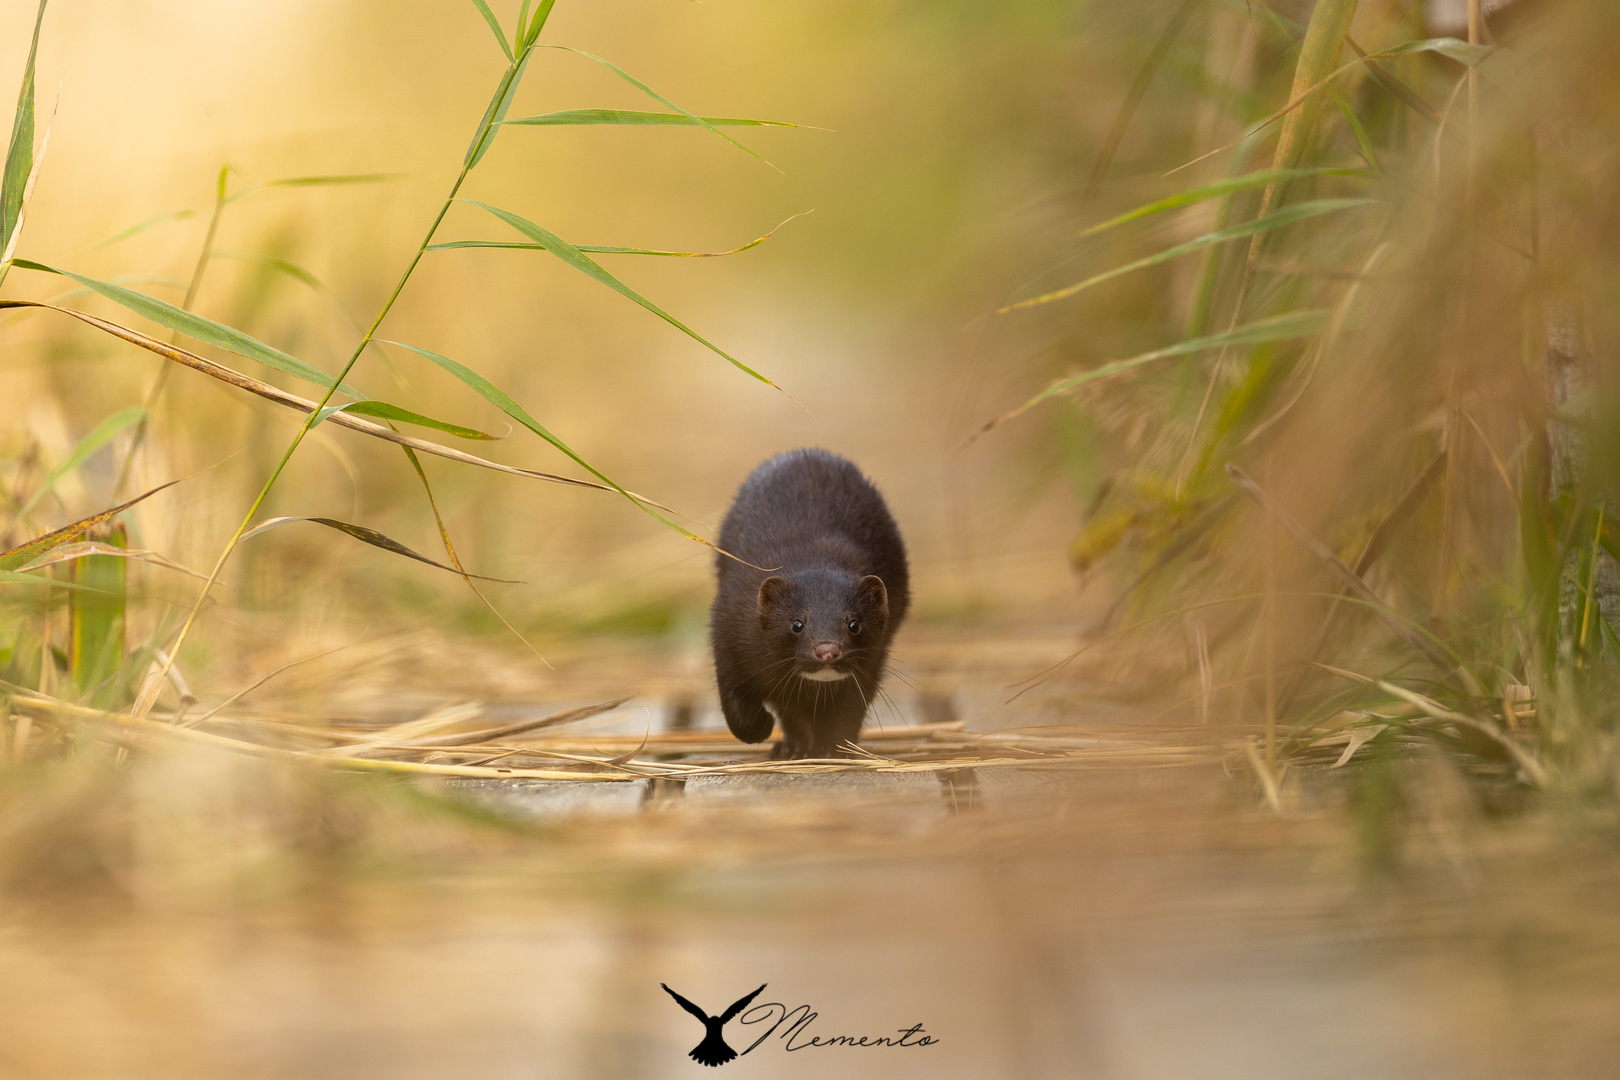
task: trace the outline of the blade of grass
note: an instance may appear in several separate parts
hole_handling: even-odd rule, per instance
[[[187,220],[196,216],[199,211],[187,209],[160,214],[116,232],[91,245],[85,251],[96,250],[128,239],[156,226],[179,220]]]
[[[360,393],[345,384],[335,384],[330,376],[299,359],[265,344],[238,330],[195,314],[165,301],[104,281],[28,260],[17,259],[15,265],[24,269],[67,277],[139,315],[176,332],[321,386],[335,387],[350,396],[363,397]]]
[[[401,422],[442,431],[470,440],[497,441],[506,438],[474,429],[441,421],[382,401],[366,400],[352,403],[344,408],[347,413]]]
[[[1201,336],[1209,332],[1210,318],[1213,309],[1225,254],[1223,247],[1215,246],[1205,250],[1202,257],[1185,337]],[[1211,231],[1219,231],[1229,226],[1237,206],[1236,195],[1229,195],[1221,198],[1210,225]],[[1234,159],[1230,176],[1235,177],[1245,174],[1254,144],[1245,145]]]
[[[71,581],[0,569],[0,584],[44,586],[78,592],[101,592],[101,590],[93,586],[76,583]]]
[[[1341,94],[1335,92],[1331,95],[1331,99],[1353,134],[1360,152],[1376,175],[1382,175],[1383,169],[1379,163],[1369,135],[1360,119]]]
[[[92,704],[111,705],[119,690],[108,682],[124,665],[126,598],[126,562],[122,559],[97,554],[75,561],[71,580],[96,591],[71,593],[69,597],[69,675],[81,698],[89,698]],[[125,531],[122,522],[113,522],[105,532],[106,546],[125,547]]]
[[[1131,272],[1163,263],[1189,253],[1234,239],[1266,233],[1289,224],[1327,213],[1366,206],[1383,205],[1378,199],[1324,199],[1297,204],[1264,217],[1221,229],[1102,273],[1061,289],[1007,305],[997,310],[995,315],[1049,303],[1072,296],[1084,290]]]
[[[615,246],[587,245],[575,245],[576,250],[591,254],[628,254],[649,256],[698,258],[723,257],[744,252],[762,244],[788,223],[812,212],[806,211],[791,216],[766,233],[736,248],[719,252],[687,252]],[[432,251],[481,248],[520,250],[550,250],[543,245],[536,243],[485,241],[459,241],[430,245],[428,250]]]
[[[1521,769],[1527,778],[1538,787],[1546,786],[1547,774],[1542,763],[1509,737],[1498,726],[1449,710],[1431,698],[1384,680],[1369,680],[1350,672],[1321,665],[1325,669],[1343,677],[1369,682],[1386,692],[1415,706],[1432,717],[1476,730],[1498,744]]]
[[[224,258],[257,264],[289,276],[321,295],[357,334],[364,334],[364,328],[353,316],[337,295],[312,272],[300,265],[284,259],[256,252],[215,249],[211,252],[213,258]],[[404,387],[385,352],[372,345],[373,350],[389,369],[398,384]]]
[[[110,520],[119,514],[157,493],[181,481],[173,480],[154,488],[130,500],[47,533],[0,553],[0,571],[12,572],[25,565],[37,557],[86,532],[95,526]]]
[[[1083,196],[1088,199],[1095,196],[1105,178],[1118,147],[1153,76],[1177,35],[1198,4],[1200,0],[1184,0],[1163,29],[1129,89],[1106,136]]]
[[[216,179],[216,196],[193,273],[180,306],[188,312],[193,306],[211,259],[218,230],[226,205],[228,185],[232,168],[228,163],[221,166]],[[115,498],[122,492],[147,435],[151,417],[166,386],[170,370],[169,365],[160,364],[154,380],[146,396],[144,404],[147,414],[142,420],[121,465],[113,493]],[[170,340],[173,345],[178,343],[180,334],[173,330]]]
[[[798,128],[804,125],[778,121],[724,117],[696,117],[681,113],[668,113],[595,108],[558,111],[502,121],[504,125],[542,126],[621,125],[632,126],[752,126]]]
[[[297,396],[142,333],[81,312],[32,301],[0,300],[0,309],[22,307],[40,307],[66,314],[115,336],[180,364],[280,405],[312,414],[319,404]],[[513,475],[604,491],[614,491],[618,489],[589,481],[492,462],[449,447],[397,433],[387,427],[348,414],[355,411],[352,407],[344,412],[328,415],[332,423],[367,435],[451,460]],[[668,507],[646,497],[632,493],[637,500],[667,511]]]
[[[216,179],[216,197],[193,273],[180,306],[188,312],[192,309],[213,254],[214,245],[226,205],[229,177],[233,169],[228,163],[221,166]],[[161,363],[144,402],[147,415],[141,420],[122,463],[113,493],[115,498],[122,492],[147,435],[151,418],[165,389],[170,370],[169,365]],[[170,340],[172,344],[178,344],[180,333],[173,330]]]
[[[522,0],[514,32],[513,44],[519,48],[525,47],[529,43],[526,32],[526,23],[532,0]]]
[[[24,68],[3,174],[0,178],[0,250],[7,249],[18,227],[28,178],[33,169],[33,148],[35,121],[35,79],[37,50],[47,0],[39,0],[28,56]]]
[[[405,178],[407,174],[397,173],[376,173],[372,174],[334,174],[281,178],[250,185],[224,198],[226,205],[261,191],[282,188],[293,188],[364,185],[396,182]]]
[[[20,567],[17,572],[26,573],[49,565],[76,560],[91,556],[107,556],[141,561],[178,571],[205,581],[207,576],[171,560],[154,551],[112,546],[104,543],[88,541],[64,544]]]
[[[121,411],[106,419],[80,441],[69,454],[44,480],[17,511],[16,517],[20,519],[25,517],[42,498],[52,490],[57,482],[80,466],[92,455],[120,432],[143,419],[147,413],[143,407],[136,406]]]
[[[546,45],[541,47],[569,52],[589,59],[607,68],[622,79],[662,104],[710,131],[733,146],[779,172],[774,165],[757,153],[722,131],[714,124],[704,118],[692,113],[655,91],[646,84],[600,56],[573,47],[558,45]]]
[[[1298,384],[1293,396],[1264,419],[1254,424],[1236,445],[1241,448],[1254,443],[1273,427],[1282,421],[1303,398],[1311,384],[1324,356],[1332,353],[1360,296],[1363,282],[1372,276],[1393,247],[1393,241],[1385,241],[1378,244],[1359,269],[1356,277],[1335,303],[1328,325],[1309,353],[1307,362],[1294,367],[1286,380]]]
[[[328,290],[324,284],[315,274],[303,267],[288,260],[255,252],[226,249],[215,249],[212,253],[213,257],[251,263],[269,268],[292,278],[314,290],[326,294]]]
[[[460,200],[470,205],[479,207],[510,225],[571,267],[591,277],[638,304],[728,361],[735,367],[759,381],[780,390],[774,382],[724,351],[624,284],[583,252],[542,227],[514,213],[474,200]]]
[[[437,505],[432,488],[425,471],[415,453],[410,447],[402,447],[425,492],[450,564],[482,604],[548,668],[553,667],[533,644],[483,595],[464,568],[454,547],[450,534]]]
[[[469,146],[464,162],[464,171],[476,167],[490,148],[512,102],[531,54],[530,50],[525,48],[508,68],[490,101],[473,140]]]
[[[1295,312],[1254,322],[1228,332],[1184,341],[1123,360],[1109,362],[1054,382],[1019,406],[988,421],[966,440],[971,442],[993,428],[1018,416],[1044,401],[1077,388],[1089,382],[1135,368],[1159,359],[1190,354],[1218,347],[1240,344],[1254,344],[1312,336],[1322,331],[1327,325],[1332,313],[1326,309]]]
[[[533,47],[547,20],[556,0],[541,0],[540,6],[536,10],[533,18],[530,22],[527,30],[522,32],[522,39],[524,47]],[[520,11],[519,30],[522,31],[523,17]],[[527,10],[529,6],[529,0],[524,0],[523,11]]]
[[[1321,105],[1315,93],[1339,74],[1334,68],[1356,10],[1356,0],[1318,0],[1312,11],[1296,63],[1289,104],[1229,146],[1241,145],[1279,117],[1286,116],[1273,157],[1272,170],[1280,171],[1296,169]],[[1223,348],[1215,360],[1177,472],[1177,493],[1186,482],[1201,428],[1216,386],[1225,370],[1228,350]],[[1245,301],[1255,279],[1268,230],[1257,230],[1253,235],[1234,302],[1229,328],[1235,327],[1242,318]],[[1255,220],[1262,223],[1269,217],[1285,183],[1267,184]],[[1367,58],[1360,58],[1352,63],[1365,63]]]
[[[1301,177],[1330,175],[1375,180],[1376,174],[1363,169],[1347,168],[1307,168],[1288,170],[1265,170],[1229,177],[1182,191],[1162,199],[1144,205],[1108,220],[1084,229],[1078,236],[1085,238],[1149,216],[1185,208],[1198,202]]]
[[[510,584],[523,584],[523,582],[468,573],[455,567],[445,565],[423,555],[377,531],[331,518],[308,516],[285,516],[269,519],[244,532],[239,539],[239,543],[284,525],[295,522],[311,522],[336,530],[371,546],[453,573],[482,580]]]
[[[1317,94],[1337,76],[1358,65],[1372,65],[1376,60],[1415,53],[1436,52],[1474,69],[1494,50],[1485,45],[1472,45],[1450,37],[1410,42],[1379,52],[1364,54],[1352,61],[1333,69],[1316,81],[1303,83],[1296,77],[1294,91],[1286,105],[1252,127],[1237,139],[1186,162],[1163,175],[1170,176],[1238,145],[1284,117],[1290,118],[1279,145],[1278,160],[1291,156],[1299,143],[1289,137],[1289,128],[1298,129],[1297,110],[1314,103]],[[1354,9],[1355,0],[1320,0],[1318,12],[1325,7]],[[1308,58],[1313,61],[1312,69],[1316,70],[1323,54],[1315,53]],[[1304,69],[1308,57],[1302,51],[1300,71]],[[1337,56],[1337,48],[1327,59],[1329,66]],[[1329,42],[1323,37],[1319,47],[1326,49]],[[1345,35],[1339,34],[1339,42],[1343,42]],[[1307,43],[1312,41],[1308,30]],[[1323,33],[1331,33],[1331,27]]]
[[[503,53],[509,61],[513,59],[513,53],[497,18],[485,0],[473,0],[474,4],[491,29]]]
[[[1407,84],[1375,60],[1369,58],[1365,50],[1360,47],[1352,36],[1346,35],[1345,44],[1359,57],[1366,59],[1369,72],[1377,82],[1421,117],[1432,125],[1440,125],[1441,117],[1426,100]]]
[[[661,522],[688,538],[712,547],[708,542],[671,521],[653,509],[654,504],[628,491],[597,469],[542,425],[505,392],[475,371],[443,355],[405,343],[383,339],[385,343],[406,349],[436,364],[581,466],[604,483]]]
[[[12,224],[10,236],[0,251],[0,283],[8,276],[13,263],[35,187],[49,144],[54,114],[53,108],[52,120],[48,121],[40,143],[39,152],[34,157],[22,189],[22,195],[15,220]]]

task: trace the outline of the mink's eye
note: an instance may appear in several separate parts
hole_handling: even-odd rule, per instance
[[[861,625],[859,621],[852,619],[848,624],[848,629],[851,635],[858,635],[861,630]]]
[[[791,625],[791,629],[794,634],[798,634],[802,632],[804,628],[803,622],[799,620],[794,620]]]

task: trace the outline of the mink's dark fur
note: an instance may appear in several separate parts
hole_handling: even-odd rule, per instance
[[[710,626],[721,705],[730,730],[744,742],[760,742],[771,736],[773,711],[784,731],[773,758],[836,757],[845,743],[854,743],[884,674],[890,643],[909,606],[908,564],[899,531],[880,494],[849,461],[820,449],[803,449],[780,455],[759,465],[741,486],[720,528],[719,547],[762,570],[717,555],[718,589],[711,608]]]

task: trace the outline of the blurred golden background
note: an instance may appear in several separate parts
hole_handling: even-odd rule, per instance
[[[990,12],[963,5],[657,5],[644,9],[560,5],[549,27],[554,39],[607,57],[676,102],[699,113],[783,119],[812,129],[733,129],[777,169],[690,128],[507,128],[462,195],[515,210],[574,242],[724,252],[803,212],[757,249],[723,259],[602,258],[628,284],[782,386],[797,402],[754,382],[653,316],[540,252],[430,252],[380,334],[447,354],[488,376],[606,474],[714,530],[734,487],[758,459],[798,445],[823,445],[858,460],[892,500],[914,556],[922,616],[980,608],[1049,611],[1070,603],[1061,550],[1077,520],[1073,483],[1040,428],[963,451],[962,440],[1016,389],[1050,366],[1036,340],[985,318],[1024,272],[1026,238],[1061,218],[1090,134],[1072,12],[1057,4]],[[325,291],[249,260],[225,257],[209,266],[196,309],[335,371],[432,219],[503,59],[477,12],[370,5],[132,5],[53,9],[40,49],[40,119],[58,109],[20,254],[179,301],[201,245],[219,166],[232,166],[232,188],[289,176],[398,172],[398,182],[359,187],[265,190],[232,205],[221,221],[218,248],[285,259],[313,273]],[[490,592],[526,628],[594,621],[660,629],[703,609],[710,559],[620,500],[427,461],[468,567],[527,583]],[[191,373],[174,373],[139,474],[140,486],[214,467],[135,514],[146,544],[206,570],[298,419]],[[11,317],[5,430],[55,459],[109,412],[141,402],[160,360],[38,314]],[[249,541],[227,595],[274,607],[295,599],[344,618],[395,600],[477,611],[461,585],[307,526]],[[265,513],[324,514],[369,525],[430,554],[437,540],[419,488],[399,453],[329,429],[300,453]],[[505,431],[504,416],[428,363],[395,348],[392,372],[368,353],[352,382],[374,396],[485,430]],[[510,115],[579,107],[658,108],[597,64],[566,52],[543,52],[533,63]],[[522,430],[488,452],[500,461],[578,475],[568,461]],[[475,208],[455,207],[436,239],[521,239]],[[5,62],[20,66],[30,10],[7,8]],[[61,293],[60,280],[14,272],[9,285],[39,298]],[[97,241],[177,209],[196,213],[100,248]],[[99,461],[83,484],[103,497],[117,466]]]
[[[1073,0],[557,3],[540,40],[606,58],[687,111],[802,125],[722,128],[759,157],[692,126],[506,126],[461,191],[587,245],[730,254],[712,259],[598,255],[623,282],[782,388],[773,389],[550,253],[470,249],[427,252],[377,335],[447,355],[491,379],[596,468],[712,539],[736,484],[766,455],[815,444],[852,457],[887,496],[911,550],[915,605],[861,759],[772,763],[719,739],[705,624],[713,556],[619,496],[422,458],[449,533],[484,594],[545,659],[526,649],[457,578],[304,522],[249,538],[225,566],[155,710],[131,703],[199,593],[194,578],[134,560],[116,621],[70,590],[87,570],[0,568],[0,1076],[684,1076],[696,1028],[657,983],[716,1009],[756,985],[823,1011],[822,1034],[885,1034],[919,1020],[945,1041],[928,1051],[765,1049],[732,1067],[754,1076],[1605,1076],[1619,1047],[1620,933],[1612,899],[1620,821],[1620,581],[1612,294],[1620,261],[1613,5],[1573,0],[1165,0],[1121,7]],[[38,41],[36,149],[50,133],[15,255],[181,304],[228,186],[194,309],[334,374],[382,305],[450,188],[507,59],[475,3],[54,1]],[[187,478],[128,512],[128,543],[207,574],[300,424],[300,415],[174,366],[137,453],[134,427],[51,479],[98,424],[148,400],[164,360],[49,311],[0,310],[0,552],[171,479]],[[308,437],[257,515],[341,518],[445,560],[429,502],[403,454],[325,422]],[[514,428],[502,411],[414,352],[365,352],[348,380],[371,397],[488,432]],[[508,114],[663,107],[584,54],[539,48]],[[152,328],[71,280],[14,265],[0,297],[51,302]],[[511,465],[584,477],[580,467],[520,427],[499,443],[415,433]],[[0,3],[0,89],[25,70],[36,4]],[[474,206],[453,205],[434,241],[523,239]],[[91,686],[80,644],[100,617],[119,677]],[[301,395],[311,387],[194,340],[187,346]],[[519,0],[489,0],[509,39]],[[339,176],[367,183],[276,186],[286,178]],[[1008,415],[1061,377],[1065,391]]]

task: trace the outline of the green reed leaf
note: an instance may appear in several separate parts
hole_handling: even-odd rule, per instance
[[[464,166],[468,169],[475,168],[492,145],[520,84],[531,54],[526,48],[504,74],[481,119],[473,140],[464,159]]]
[[[561,45],[540,46],[570,52],[592,60],[605,67],[644,93],[697,124],[705,128],[742,151],[775,169],[773,165],[763,157],[723,132],[715,124],[684,109],[606,59],[583,50]]]
[[[336,530],[371,546],[462,576],[464,572],[438,562],[419,553],[383,534],[374,530],[335,519],[319,517],[289,516],[270,519],[244,532],[238,541],[241,542],[284,525],[296,522],[311,522]],[[518,584],[522,582],[468,573],[464,576],[502,583]]]
[[[174,480],[147,491],[125,502],[47,533],[0,553],[0,571],[14,571],[54,548],[85,533],[89,529],[111,519],[120,513],[180,481]]]
[[[384,339],[378,339],[385,344],[391,344],[415,353],[442,368],[518,422],[548,442],[591,472],[606,481],[594,468],[542,425],[508,394],[479,373],[441,354],[401,342]]]
[[[1477,66],[1494,51],[1492,47],[1465,43],[1452,38],[1430,39],[1412,42],[1374,53],[1364,53],[1336,68],[1330,68],[1346,38],[1357,0],[1321,0],[1313,10],[1311,25],[1307,30],[1288,103],[1246,131],[1239,138],[1174,168],[1164,175],[1170,175],[1244,143],[1275,122],[1286,117],[1273,161],[1273,168],[1293,167],[1303,150],[1300,132],[1314,127],[1319,93],[1341,74],[1363,63],[1384,77],[1379,80],[1425,117],[1437,122],[1433,109],[1378,66],[1377,60],[1411,53],[1436,52],[1469,66]]]
[[[522,33],[522,43],[525,48],[533,46],[548,19],[556,0],[541,0],[541,4],[536,10],[533,18],[530,22],[526,31],[523,31],[523,16],[520,11],[519,28]],[[523,9],[525,12],[529,5],[529,0],[524,0]]]
[[[513,54],[497,18],[485,0],[473,0],[474,4],[489,26],[497,41],[503,53],[509,60],[513,59]]]
[[[40,0],[27,59],[25,65],[12,130],[0,185],[0,252],[7,249],[19,225],[27,181],[33,166],[33,148],[35,125],[35,80],[37,48],[47,0]]]
[[[348,413],[415,425],[445,432],[470,440],[499,441],[507,436],[487,433],[479,430],[438,420],[382,401],[364,400],[350,404],[344,411]]]
[[[696,117],[682,113],[666,113],[594,108],[558,111],[502,121],[505,125],[546,126],[602,125],[648,126],[757,126],[796,128],[802,125],[784,122],[743,118],[719,117]]]
[[[402,342],[380,339],[383,343],[398,346],[425,358],[449,373],[526,428],[543,439],[594,476],[662,523],[684,536],[702,543],[708,543],[660,514],[645,501],[627,490],[592,465],[545,427],[504,391],[477,372],[441,354]]]
[[[1084,229],[1079,236],[1088,237],[1143,218],[1184,208],[1202,201],[1302,177],[1324,175],[1374,179],[1375,174],[1366,169],[1346,168],[1308,168],[1304,169],[1267,169],[1225,178],[1185,190],[1136,208],[1113,218]]]
[[[1058,290],[1011,304],[997,310],[996,314],[1037,306],[1069,297],[1096,285],[1134,271],[1163,263],[1185,254],[1235,239],[1269,232],[1290,224],[1327,213],[1367,206],[1383,205],[1379,200],[1363,199],[1324,199],[1291,205],[1258,219],[1221,229]]]
[[[171,330],[324,387],[332,387],[333,377],[299,359],[263,343],[247,334],[169,303],[106,281],[88,277],[29,260],[17,259],[15,265],[22,268],[67,277],[132,311]],[[364,396],[345,384],[338,387],[342,392],[358,397]]]
[[[385,402],[370,400],[360,400],[339,405],[322,407],[317,410],[309,426],[311,430],[336,414],[343,413],[367,416],[432,428],[470,439],[497,441],[506,436],[496,436],[474,429],[437,420]]]
[[[65,580],[6,570],[0,570],[0,584],[7,584],[45,586],[75,591],[98,593],[105,591],[88,585],[79,584]]]
[[[668,257],[699,258],[723,257],[744,252],[762,244],[789,222],[811,212],[806,211],[791,216],[766,233],[744,244],[730,250],[717,252],[688,252],[615,246],[589,245],[575,245],[575,250],[586,253],[617,254]],[[532,243],[489,241],[459,241],[429,245],[425,250],[431,251],[481,248],[488,249],[531,250],[548,250],[544,245]]]
[[[1342,116],[1356,141],[1358,149],[1371,168],[1381,175],[1382,170],[1369,134],[1354,110],[1341,94],[1331,93],[1331,100]]]
[[[1469,67],[1479,66],[1494,50],[1491,46],[1470,43],[1454,38],[1447,37],[1413,41],[1371,54],[1372,59],[1427,52],[1437,53]]]
[[[196,210],[180,210],[154,216],[136,224],[114,233],[91,245],[87,250],[95,250],[130,238],[151,228],[173,221],[189,219],[198,215]]]
[[[514,31],[514,44],[520,49],[529,44],[526,32],[526,26],[528,18],[528,13],[531,6],[532,0],[521,0],[520,8]]]
[[[228,196],[221,194],[222,202],[227,205],[258,192],[271,189],[367,185],[397,182],[405,178],[407,174],[393,173],[375,173],[371,174],[334,174],[281,178],[250,185]],[[229,169],[228,165],[221,173],[220,180],[222,187]]]
[[[470,200],[460,200],[484,209],[526,235],[538,245],[572,267],[604,284],[653,313],[757,380],[776,388],[772,381],[727,353],[621,282],[582,251],[547,230],[520,216],[487,204]]]
[[[97,554],[75,561],[70,571],[71,581],[96,591],[71,593],[69,599],[69,676],[81,697],[100,707],[111,707],[120,692],[113,683],[113,677],[124,665],[127,591],[127,561],[122,558]],[[124,524],[115,522],[101,547],[117,550],[127,547]]]
[[[211,258],[221,258],[260,265],[291,277],[314,290],[327,295],[329,291],[324,284],[314,273],[291,261],[260,253],[217,248],[210,251]]]
[[[1253,322],[1222,333],[1190,339],[1126,359],[1109,362],[1054,382],[1019,406],[990,420],[970,437],[969,442],[993,428],[1018,416],[1046,400],[1073,390],[1086,383],[1136,368],[1157,360],[1231,346],[1267,343],[1316,335],[1327,327],[1333,313],[1326,309],[1313,309],[1286,314]]]
[[[58,481],[75,470],[94,453],[121,431],[141,421],[147,415],[144,407],[136,406],[121,411],[107,418],[79,442],[68,455],[46,478],[24,503],[17,513],[18,518],[24,517],[47,494],[52,490]]]

